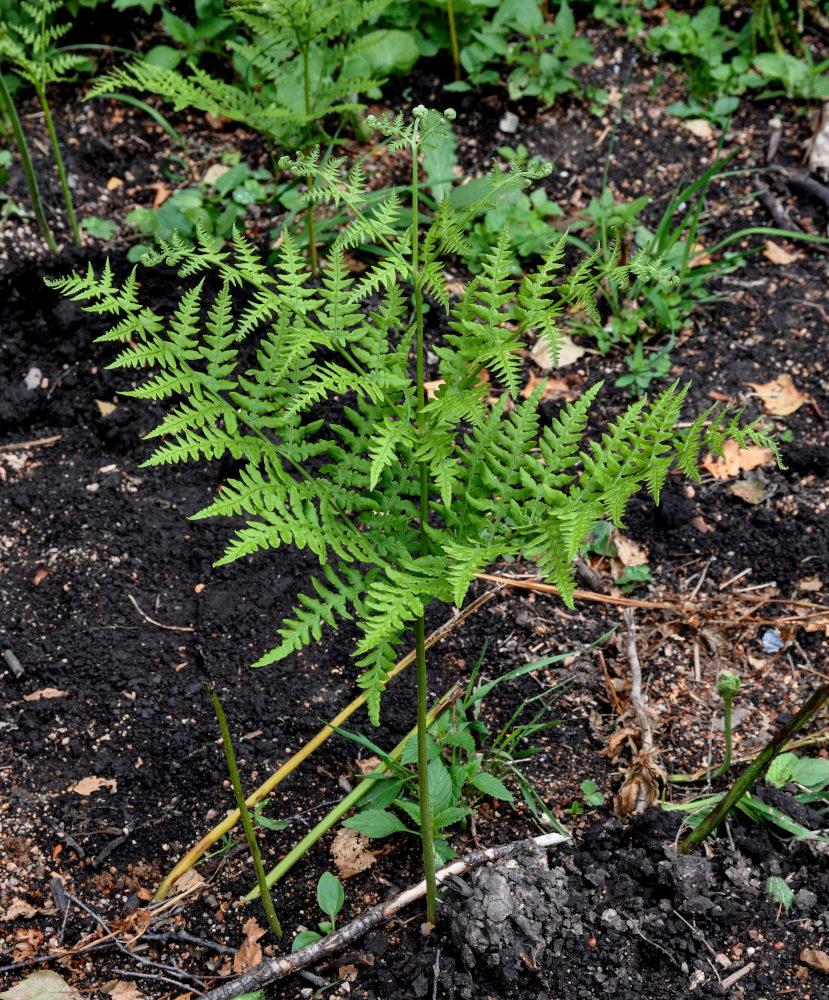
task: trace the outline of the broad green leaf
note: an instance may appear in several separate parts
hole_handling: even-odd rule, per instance
[[[313,943],[321,939],[321,935],[313,931],[307,930],[298,933],[295,937],[290,948],[292,953]]]
[[[319,879],[317,886],[317,898],[320,909],[330,917],[333,921],[337,914],[342,908],[344,901],[344,891],[341,883],[330,871],[324,871]]]
[[[471,778],[471,784],[486,795],[505,801],[512,803],[514,801],[514,797],[501,780],[488,772],[480,771]]]
[[[428,776],[431,811],[435,814],[453,804],[453,793],[451,776],[443,760],[439,758],[435,758],[428,763]]]
[[[798,760],[797,756],[793,753],[787,752],[779,755],[773,759],[767,770],[765,780],[778,788],[782,788],[792,777],[793,769]]]
[[[791,779],[799,784],[804,786],[814,792],[822,791],[829,783],[829,760],[821,758],[804,758],[796,761],[791,770]]]
[[[353,829],[371,838],[382,838],[396,833],[407,832],[414,832],[405,826],[400,819],[393,814],[385,810],[369,809],[361,812],[347,820],[342,824],[348,828]]]

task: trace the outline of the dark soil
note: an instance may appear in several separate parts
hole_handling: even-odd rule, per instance
[[[289,660],[250,672],[307,580],[315,560],[288,548],[215,569],[228,524],[185,518],[208,503],[228,470],[193,465],[142,469],[157,412],[117,393],[128,386],[123,373],[106,371],[113,350],[93,342],[105,327],[44,286],[43,278],[111,261],[124,274],[125,242],[65,250],[54,259],[27,226],[8,223],[0,241],[0,602],[0,702],[0,986],[7,989],[34,969],[52,968],[84,994],[107,988],[116,1000],[197,994],[275,945],[254,941],[264,911],[240,899],[254,882],[244,849],[235,846],[199,866],[200,878],[163,911],[147,906],[163,875],[233,804],[218,730],[203,684],[214,683],[230,720],[245,788],[254,789],[356,694],[347,626]],[[698,311],[674,350],[672,377],[693,379],[688,414],[725,398],[760,417],[763,404],[753,388],[786,373],[804,399],[794,413],[764,416],[786,439],[783,470],[734,471],[726,481],[706,474],[697,488],[671,479],[660,507],[638,498],[629,512],[626,535],[644,549],[654,578],[637,613],[638,640],[657,752],[643,763],[636,740],[614,737],[631,723],[626,635],[496,690],[485,706],[486,723],[496,730],[524,698],[566,680],[570,685],[552,709],[561,724],[547,733],[529,771],[550,811],[573,830],[573,844],[480,869],[448,891],[437,929],[424,935],[416,907],[311,975],[344,982],[324,995],[366,998],[670,998],[690,996],[829,998],[829,972],[812,953],[829,952],[829,857],[823,840],[792,842],[737,817],[692,858],[677,857],[678,815],[655,808],[623,820],[613,815],[614,797],[631,774],[695,771],[722,754],[716,678],[724,667],[742,674],[736,754],[747,760],[829,675],[827,610],[792,602],[825,602],[828,578],[827,258],[821,249],[779,240],[793,259],[784,266],[759,252],[714,285],[721,301]],[[408,101],[457,106],[465,172],[479,172],[500,144],[521,142],[557,164],[548,193],[573,213],[599,191],[608,155],[610,185],[625,200],[649,192],[653,224],[678,180],[689,180],[711,163],[718,137],[696,138],[663,109],[684,92],[679,81],[638,57],[611,152],[612,115],[595,119],[575,97],[564,97],[552,112],[521,105],[518,135],[498,131],[507,104],[500,92],[443,100],[436,65],[387,90],[389,107]],[[558,651],[577,651],[620,622],[620,607],[582,599],[572,613],[547,593],[507,588],[430,654],[433,696],[466,679],[487,642],[482,671],[487,678]],[[106,103],[78,105],[69,89],[56,95],[57,117],[81,212],[116,219],[151,197],[167,142],[137,110]],[[259,830],[262,853],[269,868],[343,795],[360,766],[354,743],[333,737],[269,796],[266,815],[289,823],[282,831]],[[740,167],[763,166],[772,115],[785,122],[777,163],[798,166],[811,126],[792,106],[745,103],[726,140]],[[420,877],[416,844],[400,836],[373,843],[376,864],[346,881],[345,921]],[[334,865],[329,834],[277,886],[276,905],[287,935],[316,924],[315,880]],[[741,227],[771,224],[746,175],[714,189],[704,246]],[[623,353],[588,354],[557,374],[574,394],[605,377],[595,432],[628,401],[612,384],[624,369]],[[357,716],[348,723],[391,748],[413,725],[413,677],[404,673],[388,690],[379,732]],[[511,810],[491,800],[477,817],[477,839],[493,846],[539,832],[526,808]],[[229,145],[257,153],[258,140],[231,127],[213,134],[196,114],[174,117],[204,162]],[[606,31],[591,33],[600,57],[590,81],[609,89],[636,53],[628,43]],[[777,192],[805,230],[826,234],[827,207],[780,186]],[[143,294],[159,311],[175,295],[177,280],[158,268],[140,271]],[[567,812],[586,778],[595,781],[606,802],[579,817]],[[764,890],[769,876],[783,876],[794,893],[792,908],[782,910]],[[59,187],[46,156],[36,159],[50,211],[59,209]],[[271,988],[273,997],[310,996],[315,984],[293,977]],[[826,713],[811,726],[813,755],[825,755]],[[621,567],[596,558],[593,567],[608,589]],[[795,817],[815,830],[827,825],[817,806]],[[458,855],[474,849],[470,830],[452,836]],[[120,950],[105,941],[93,913],[118,935]],[[765,788],[766,801],[784,810],[797,805]],[[510,565],[495,572],[532,578],[533,568]],[[763,500],[742,499],[760,476]],[[689,788],[666,787],[667,798],[682,802]],[[551,397],[542,405],[549,420],[562,402]],[[23,201],[23,180],[15,174],[10,191]],[[111,176],[128,182],[107,192]]]

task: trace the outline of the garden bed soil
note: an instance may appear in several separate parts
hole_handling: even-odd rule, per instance
[[[485,704],[486,723],[497,730],[523,698],[567,681],[552,711],[561,724],[546,733],[529,770],[551,813],[573,830],[573,843],[478,870],[451,888],[431,934],[416,906],[310,976],[340,983],[324,995],[366,998],[669,998],[684,996],[829,998],[829,856],[823,841],[788,842],[737,817],[691,859],[676,856],[679,820],[657,808],[620,819],[612,813],[630,773],[695,771],[722,753],[716,678],[727,667],[743,676],[735,754],[747,760],[828,676],[829,620],[821,609],[829,576],[827,531],[827,261],[823,250],[779,240],[786,258],[769,247],[714,285],[722,301],[697,312],[673,351],[672,377],[693,379],[687,412],[727,399],[785,433],[784,468],[739,469],[694,487],[671,477],[660,505],[635,499],[621,545],[646,556],[654,582],[637,590],[637,640],[654,734],[655,755],[643,762],[628,713],[630,677],[625,627],[599,649],[581,650],[620,622],[620,604],[582,598],[570,612],[551,594],[508,586],[430,653],[432,696],[466,679],[481,653],[487,678],[552,653],[570,651],[573,657],[497,689]],[[215,569],[228,524],[185,519],[210,501],[228,470],[192,465],[143,469],[154,411],[118,394],[126,376],[105,370],[113,350],[93,342],[103,325],[43,285],[43,278],[105,262],[123,274],[124,242],[69,249],[52,258],[28,228],[9,224],[2,235],[0,381],[0,651],[10,651],[0,666],[0,987],[7,989],[33,970],[52,969],[85,995],[104,990],[117,1000],[194,995],[278,948],[258,931],[267,924],[259,904],[243,904],[253,874],[241,844],[213,856],[163,911],[148,903],[163,875],[234,804],[205,682],[216,686],[230,721],[245,789],[255,788],[356,694],[347,626],[285,661],[251,672],[314,567],[308,555],[288,548]],[[652,222],[676,184],[711,165],[719,136],[695,136],[663,109],[682,93],[677,80],[638,57],[614,137],[612,112],[596,119],[574,98],[563,97],[553,112],[507,105],[499,93],[454,97],[465,172],[479,172],[501,144],[521,142],[557,164],[548,193],[572,212],[599,192],[607,160],[609,183],[622,198],[653,194]],[[132,206],[153,199],[165,139],[132,107],[72,104],[67,90],[56,112],[81,213],[121,219]],[[268,796],[266,815],[289,822],[282,831],[259,830],[268,868],[344,793],[362,764],[354,744],[335,737]],[[784,121],[777,163],[799,166],[811,124],[790,106],[744,103],[725,142],[741,168],[764,166],[771,117]],[[373,866],[345,881],[344,921],[420,877],[416,844],[400,836],[372,843]],[[607,380],[591,425],[593,434],[627,402],[613,382],[623,370],[623,355],[587,353],[559,373],[543,407],[544,419],[600,377]],[[316,923],[315,884],[322,870],[337,870],[329,834],[277,885],[276,906],[288,935]],[[717,184],[703,244],[742,227],[770,224],[745,175]],[[389,687],[378,732],[361,718],[348,724],[390,748],[413,726],[413,677],[405,673]],[[538,833],[529,812],[488,801],[480,811],[475,834],[490,846]],[[257,139],[233,127],[211,133],[194,113],[175,119],[206,167],[224,146],[257,153]],[[600,56],[590,81],[610,89],[636,51],[604,30],[592,35]],[[159,268],[140,271],[143,295],[159,311],[176,296],[177,278]],[[826,206],[781,189],[791,211],[807,231],[827,233]],[[411,103],[445,104],[432,66],[411,78]],[[764,385],[788,375],[796,408],[784,415]],[[791,909],[781,909],[764,890],[769,876],[784,877],[795,894]],[[311,996],[315,983],[295,976],[272,987],[273,997]],[[573,815],[584,779],[595,781],[605,804]],[[58,207],[59,191],[46,157],[36,161],[50,210]],[[497,575],[534,579],[533,568],[512,564],[495,568]],[[620,567],[594,558],[594,568],[608,589]],[[517,135],[498,131],[506,109],[520,114]],[[468,829],[452,838],[459,855],[475,848]],[[824,757],[825,712],[810,728]],[[121,946],[106,946],[102,920]]]

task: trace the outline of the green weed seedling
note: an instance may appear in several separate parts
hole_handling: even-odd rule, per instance
[[[79,72],[90,68],[90,60],[78,54],[56,49],[54,44],[72,28],[71,22],[55,24],[54,15],[65,6],[61,0],[21,0],[15,20],[8,11],[0,11],[0,108],[10,123],[21,159],[38,226],[53,253],[57,253],[57,246],[43,206],[26,138],[17,113],[8,79],[3,75],[7,66],[21,80],[33,87],[42,108],[61,185],[68,220],[76,245],[82,243],[59,142],[46,92],[48,85],[72,79]]]
[[[697,481],[700,449],[721,454],[726,439],[776,448],[768,433],[715,405],[696,417],[678,440],[675,429],[688,388],[673,384],[652,400],[633,403],[600,435],[583,442],[590,406],[601,387],[593,386],[542,429],[537,412],[545,383],[523,400],[522,338],[531,332],[557,355],[557,319],[569,308],[589,307],[601,281],[626,282],[630,275],[659,277],[665,269],[643,252],[624,263],[597,250],[562,277],[565,237],[561,237],[519,283],[512,278],[509,231],[504,227],[478,274],[449,300],[443,259],[468,252],[463,226],[502,191],[548,177],[551,167],[537,162],[491,170],[488,199],[457,213],[445,198],[435,218],[421,230],[419,153],[455,116],[416,107],[410,122],[401,115],[366,120],[389,140],[389,151],[406,155],[411,172],[411,225],[401,234],[395,225],[400,209],[396,192],[367,211],[365,177],[359,164],[346,174],[340,159],[321,164],[318,151],[280,160],[280,167],[305,180],[308,203],[333,202],[350,216],[316,285],[287,233],[271,270],[239,233],[226,251],[204,234],[193,247],[175,235],[144,263],[174,267],[182,279],[181,298],[167,317],[140,300],[137,270],[120,282],[109,267],[49,282],[89,310],[112,316],[115,324],[100,340],[123,346],[112,367],[156,369],[130,395],[178,402],[148,437],[158,441],[149,465],[233,456],[241,469],[196,517],[244,515],[219,565],[291,543],[316,554],[321,569],[280,630],[278,645],[256,662],[263,666],[290,656],[342,619],[353,620],[359,635],[354,652],[371,720],[379,722],[381,699],[400,644],[413,630],[416,652],[418,788],[429,923],[437,919],[427,723],[426,607],[434,603],[460,608],[477,574],[503,556],[537,561],[539,574],[558,588],[566,605],[574,606],[574,557],[600,518],[620,525],[629,499],[644,486],[657,499],[672,467]],[[431,301],[437,338],[433,349],[442,383],[431,398],[427,394],[425,306]],[[346,268],[346,250],[373,242],[384,254],[356,278]],[[334,413],[318,413],[317,402],[338,400]],[[250,337],[255,347],[241,361],[240,344]],[[501,399],[487,405],[495,383]]]
[[[604,804],[605,798],[604,794],[599,791],[596,783],[591,780],[585,780],[581,782],[580,789],[583,797],[582,800],[574,799],[570,806],[565,810],[565,814],[576,817],[583,815],[587,808],[596,808]]]
[[[505,81],[510,99],[515,100],[533,96],[551,107],[562,93],[581,90],[581,85],[572,72],[579,66],[593,63],[593,46],[585,39],[576,36],[576,24],[570,5],[563,0],[553,23],[546,22],[537,0],[508,0],[498,5],[492,18],[485,26],[474,32],[474,41],[463,47],[460,57],[467,78],[448,85],[447,90],[463,91],[476,87],[500,84],[502,77],[500,65],[504,63],[509,70]]]
[[[516,276],[523,273],[523,261],[544,253],[559,236],[550,223],[551,219],[563,213],[559,205],[549,199],[545,190],[539,186],[529,193],[520,188],[511,188],[503,192],[468,225],[466,237],[470,250],[463,261],[472,273],[481,272],[484,261],[505,225],[509,227],[511,239],[511,271]],[[448,195],[453,206],[462,209],[486,194],[489,182],[485,177],[454,188]],[[515,149],[504,146],[498,148],[498,152],[509,163],[513,162],[525,167],[531,158],[525,146],[520,145]]]
[[[344,904],[344,891],[341,883],[331,872],[325,871],[319,878],[316,892],[319,908],[328,919],[318,922],[318,932],[307,930],[301,931],[295,935],[291,948],[292,953],[319,940],[324,935],[331,934],[334,930],[337,916]]]

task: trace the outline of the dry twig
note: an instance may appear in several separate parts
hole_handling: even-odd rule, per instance
[[[386,921],[408,905],[424,897],[426,891],[425,880],[399,893],[384,903],[378,904],[327,936],[291,954],[267,959],[241,976],[227,981],[204,994],[203,1000],[230,1000],[242,994],[252,992],[336,953],[352,943],[372,928]],[[441,868],[436,874],[437,885],[443,884],[450,875],[461,875],[473,868],[517,853],[527,841],[515,841],[502,846],[473,852]],[[533,842],[540,847],[552,846],[566,842],[568,838],[556,833],[550,833],[534,838]]]

